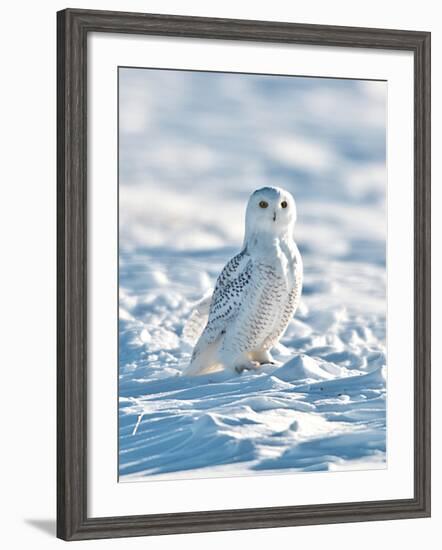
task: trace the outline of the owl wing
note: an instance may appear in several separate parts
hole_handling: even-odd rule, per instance
[[[253,263],[245,248],[244,250],[234,257],[226,264],[218,278],[213,293],[209,311],[207,323],[193,351],[192,359],[196,358],[207,345],[215,341],[222,333],[225,329],[228,323],[237,313],[240,306],[249,287],[252,274]]]

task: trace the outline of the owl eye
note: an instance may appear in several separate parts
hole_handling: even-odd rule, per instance
[[[288,204],[287,203],[286,201],[282,201],[281,203],[281,207],[284,208],[286,208]]]
[[[260,208],[263,208],[264,209],[268,207],[268,202],[264,201],[260,201],[259,204]]]

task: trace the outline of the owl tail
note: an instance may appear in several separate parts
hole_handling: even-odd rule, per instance
[[[183,340],[193,346],[195,345],[202,333],[207,323],[209,314],[213,291],[211,290],[205,294],[201,300],[196,304],[189,318],[186,322],[183,329]]]
[[[194,376],[206,374],[222,370],[223,366],[219,361],[218,353],[221,342],[221,336],[213,342],[205,344],[200,340],[197,345],[199,347],[198,352],[192,359],[190,363],[183,372],[184,375],[190,376]]]

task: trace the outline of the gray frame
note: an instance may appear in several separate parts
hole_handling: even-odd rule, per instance
[[[57,536],[65,540],[73,540],[303,525],[423,517],[430,516],[430,33],[423,32],[253,21],[68,9],[57,13],[57,181],[57,319]],[[414,53],[414,171],[414,383],[414,498],[396,500],[165,514],[91,518],[87,516],[87,157],[87,36],[89,32],[103,32],[249,41],[406,50]]]

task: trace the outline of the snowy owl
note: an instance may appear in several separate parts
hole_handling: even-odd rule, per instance
[[[194,330],[203,319],[206,324],[195,345],[190,363],[184,371],[185,375],[199,375],[222,369],[229,369],[241,372],[246,369],[256,369],[263,364],[274,363],[270,350],[281,338],[299,303],[302,286],[302,260],[293,236],[294,225],[296,220],[296,207],[294,197],[284,189],[275,187],[264,187],[254,191],[248,200],[245,219],[245,236],[242,250],[226,264],[217,280],[213,294],[198,305],[189,323],[188,332]]]

